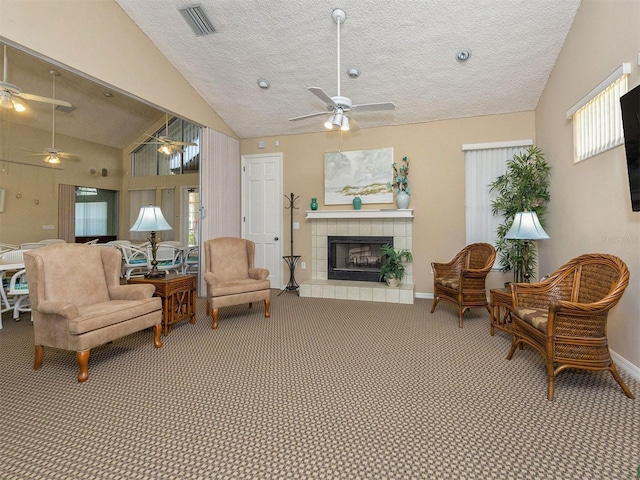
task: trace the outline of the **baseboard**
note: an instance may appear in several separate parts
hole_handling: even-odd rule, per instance
[[[640,368],[629,361],[625,358],[618,354],[614,351],[610,349],[611,356],[613,360],[617,367],[624,370],[637,380],[640,381]]]
[[[432,299],[434,298],[434,294],[432,293],[421,293],[417,292],[416,294],[415,292],[415,298],[428,299]]]

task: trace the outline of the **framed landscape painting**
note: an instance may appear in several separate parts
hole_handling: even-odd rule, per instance
[[[325,165],[325,205],[352,204],[354,197],[359,196],[363,203],[393,203],[393,192],[387,185],[392,179],[393,148],[383,148],[381,149],[335,152],[325,153],[324,159]]]

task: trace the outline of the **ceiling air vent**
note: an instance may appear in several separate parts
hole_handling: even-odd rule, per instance
[[[216,31],[213,25],[206,15],[200,4],[195,6],[189,7],[179,10],[183,17],[190,27],[196,36],[202,36],[212,34]]]

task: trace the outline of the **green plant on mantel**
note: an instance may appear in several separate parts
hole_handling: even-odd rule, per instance
[[[500,176],[489,185],[491,191],[495,191],[498,195],[491,203],[493,215],[503,214],[504,222],[497,227],[497,236],[496,249],[500,257],[499,264],[503,272],[514,271],[514,282],[524,282],[524,271],[531,271],[536,265],[537,254],[533,245],[529,245],[529,258],[525,258],[524,240],[508,240],[504,238],[512,225],[516,212],[532,211],[536,213],[542,226],[545,226],[544,216],[547,211],[547,204],[550,200],[550,194],[549,190],[551,167],[545,159],[542,151],[537,146],[532,146],[520,154],[516,154],[507,163],[506,173]]]
[[[393,181],[388,183],[388,188],[392,189],[396,193],[403,191],[409,195],[411,194],[411,190],[408,184],[409,162],[408,157],[406,156],[402,158],[402,163],[399,168],[395,162],[392,163],[393,175]]]
[[[406,270],[404,262],[410,262],[413,260],[412,253],[406,249],[394,249],[390,244],[385,244],[380,247],[380,252],[382,256],[382,262],[379,274],[379,280],[386,280],[395,279],[399,282],[404,278]]]

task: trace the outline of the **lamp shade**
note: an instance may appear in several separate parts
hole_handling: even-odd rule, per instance
[[[504,238],[507,239],[533,240],[546,239],[550,238],[547,233],[543,229],[535,212],[526,211],[516,213],[511,227]]]
[[[161,231],[171,230],[172,228],[165,219],[159,206],[148,205],[150,206],[143,206],[136,221],[130,229],[130,231],[142,232]]]

